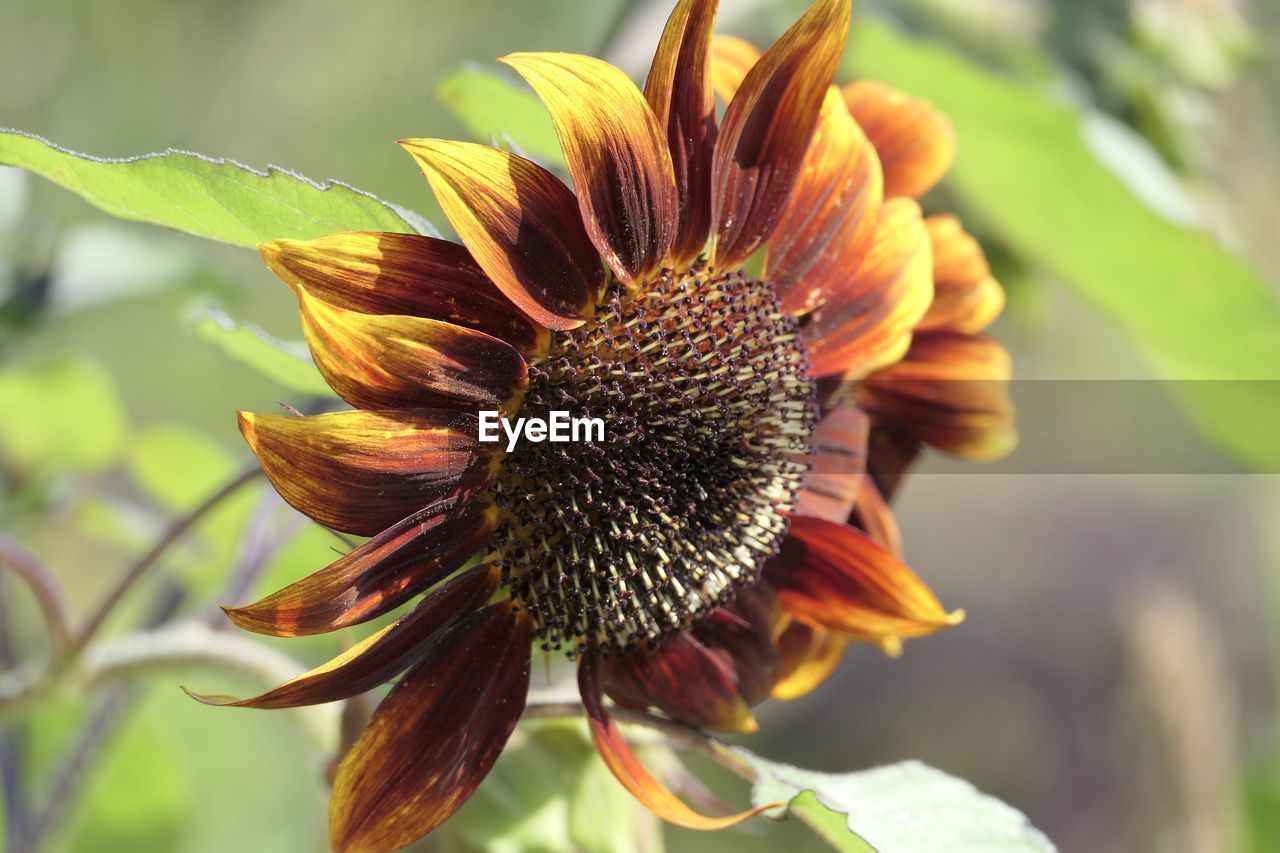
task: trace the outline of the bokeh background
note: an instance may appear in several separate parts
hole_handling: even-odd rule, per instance
[[[1264,322],[1280,281],[1279,5],[1267,0],[863,0],[843,78],[877,74],[956,111],[961,153],[955,176],[926,199],[926,209],[958,209],[988,247],[1011,304],[994,332],[1014,353],[1023,450],[988,468],[929,459],[898,501],[909,561],[968,622],[938,638],[912,642],[898,661],[859,648],[814,696],[764,707],[753,750],[804,767],[841,771],[917,757],[1017,806],[1065,851],[1280,850],[1280,767],[1276,675],[1280,652],[1280,423],[1264,382],[1246,383],[1245,404],[1224,408],[1245,380],[1275,379],[1280,363],[1249,365],[1247,345],[1277,328]],[[469,131],[435,91],[451,71],[521,49],[601,53],[641,76],[668,9],[666,0],[386,0],[362,5],[329,0],[9,0],[0,7],[0,122],[98,156],[125,156],[174,147],[346,181],[442,222],[424,180],[393,142],[408,136],[468,137]],[[211,307],[289,341],[300,337],[291,294],[248,252],[109,218],[67,192],[12,170],[0,170],[0,527],[52,565],[83,612],[162,530],[250,461],[232,415],[300,398],[206,339]],[[333,717],[217,711],[190,702],[175,685],[243,692],[258,685],[192,664],[107,685],[70,683],[24,715],[0,719],[9,786],[36,806],[55,800],[49,849],[85,851],[310,851],[324,848],[324,756],[311,733]],[[204,616],[251,544],[267,559],[256,590],[272,589],[326,563],[338,542],[253,489],[227,502],[174,551],[109,628],[117,634],[164,611]],[[527,748],[516,771],[488,786],[471,818],[423,849],[499,849],[492,811],[535,790],[543,828],[504,838],[510,849],[564,849],[550,825],[563,818],[555,765]],[[667,850],[827,849],[796,825],[756,825],[714,837],[667,831]],[[0,576],[0,670],[42,653],[42,632],[28,594]],[[768,42],[801,12],[798,3],[724,0],[721,29]],[[313,664],[338,650],[324,638],[280,647]],[[1141,279],[1163,263],[1191,276],[1162,292]],[[997,102],[954,67],[1004,87]],[[664,841],[648,825],[634,849],[657,849]],[[1232,370],[1195,359],[1236,352]]]

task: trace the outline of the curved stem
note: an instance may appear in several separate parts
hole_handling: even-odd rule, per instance
[[[55,660],[60,659],[70,644],[70,610],[63,588],[55,575],[37,556],[11,537],[0,534],[0,566],[10,569],[31,589],[41,610],[48,631],[50,644],[50,657]]]

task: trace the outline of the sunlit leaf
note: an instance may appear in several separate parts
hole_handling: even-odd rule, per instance
[[[320,183],[274,166],[262,172],[234,162],[175,150],[121,160],[103,159],[67,150],[39,137],[12,130],[0,132],[0,164],[21,167],[56,182],[116,217],[166,226],[211,239],[246,246],[277,238],[312,239],[335,231],[368,230],[411,232],[430,227],[414,214],[339,182]]]
[[[563,165],[564,161],[554,127],[546,110],[531,90],[510,81],[498,73],[478,67],[464,67],[450,74],[439,83],[436,90],[437,97],[457,116],[479,142],[506,144],[546,164]]]
[[[902,36],[887,25],[864,18],[856,28],[850,55],[859,74],[876,78],[934,102],[954,123],[961,146],[948,184],[998,239],[1069,286],[1123,329],[1142,347],[1161,376],[1180,381],[1171,385],[1207,436],[1243,461],[1265,469],[1280,465],[1280,444],[1275,441],[1273,425],[1280,421],[1280,308],[1260,277],[1206,234],[1173,223],[1144,204],[1092,153],[1084,135],[1085,119],[1079,111],[1041,91],[997,76],[946,50]]]
[[[334,397],[333,393],[315,366],[305,345],[301,342],[289,342],[278,339],[252,324],[239,323],[218,309],[209,307],[202,310],[193,318],[192,327],[200,338],[215,345],[230,357],[247,365],[292,391],[315,396]]]
[[[836,849],[853,853],[934,853],[943,849],[951,853],[1046,853],[1055,849],[1051,842],[1028,822],[1023,814],[965,782],[919,762],[906,762],[853,773],[836,774],[805,770],[767,760],[739,748],[736,752],[748,761],[759,774],[752,796],[757,805],[780,802]]]

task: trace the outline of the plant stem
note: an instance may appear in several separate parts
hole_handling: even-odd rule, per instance
[[[31,589],[41,610],[49,636],[51,659],[58,660],[65,652],[70,642],[70,611],[64,591],[56,576],[37,556],[11,537],[0,534],[0,566],[10,569]]]

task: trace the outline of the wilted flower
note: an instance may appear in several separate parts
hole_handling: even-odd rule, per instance
[[[533,644],[577,658],[582,697],[597,749],[620,781],[657,814],[688,827],[714,828],[746,817],[706,818],[687,807],[644,770],[612,722],[603,696],[705,727],[750,730],[752,705],[769,695],[801,693],[849,638],[890,644],[956,623],[868,520],[868,501],[885,497],[862,477],[868,433],[968,452],[936,420],[891,394],[891,371],[922,370],[926,383],[969,363],[929,340],[970,339],[998,309],[998,286],[941,264],[951,243],[977,249],[950,220],[926,221],[912,197],[923,191],[916,137],[941,130],[901,119],[894,94],[873,95],[865,132],[832,82],[849,26],[849,0],[821,0],[763,56],[734,41],[711,57],[715,0],[681,0],[665,29],[643,92],[603,60],[564,54],[516,54],[504,59],[531,84],[551,112],[577,193],[530,160],[494,148],[439,140],[406,140],[463,244],[405,234],[357,233],[264,245],[266,262],[295,290],[313,359],[334,390],[356,410],[305,417],[242,415],[242,430],[274,485],[291,504],[325,526],[372,538],[326,568],[257,603],[227,611],[237,626],[278,637],[322,633],[374,619],[426,593],[407,614],[330,663],[255,699],[203,698],[221,704],[276,708],[347,699],[403,674],[337,770],[331,809],[331,842],[341,851],[393,850],[436,828],[474,792],[502,750],[525,706]],[[478,411],[543,416],[558,409],[602,418],[605,443],[522,443],[510,451],[478,440]],[[717,123],[712,83],[733,98]],[[944,397],[940,418],[970,410]]]

